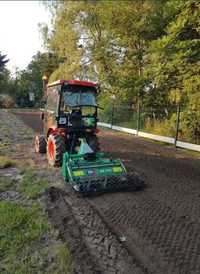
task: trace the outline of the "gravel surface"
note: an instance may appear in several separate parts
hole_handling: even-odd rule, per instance
[[[32,148],[29,155],[42,171],[54,184],[47,192],[47,208],[51,222],[59,229],[61,239],[68,244],[76,262],[73,273],[122,273],[127,274],[131,273],[174,274],[200,274],[200,157],[190,155],[182,150],[178,150],[170,146],[165,146],[129,135],[111,131],[102,130],[100,134],[101,149],[115,157],[121,158],[129,171],[135,171],[142,175],[147,185],[145,190],[137,192],[110,193],[91,198],[78,198],[71,190],[69,186],[64,186],[58,169],[53,170],[48,168],[44,156],[35,156]],[[36,131],[41,131],[41,125],[37,116],[30,114],[19,116]]]

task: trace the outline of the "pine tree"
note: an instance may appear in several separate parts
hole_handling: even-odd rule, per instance
[[[0,51],[0,72],[1,72],[4,70],[6,63],[10,60],[6,59],[6,55],[2,55]]]

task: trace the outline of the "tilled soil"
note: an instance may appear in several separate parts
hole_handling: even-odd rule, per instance
[[[44,156],[33,156],[38,165],[42,167],[44,174],[51,180],[56,179],[55,187],[51,188],[47,191],[47,210],[52,223],[59,229],[61,239],[68,244],[75,261],[74,273],[119,273],[130,274],[134,273],[173,274],[200,274],[200,161],[198,157],[193,157],[186,154],[181,150],[177,150],[170,146],[164,146],[132,136],[111,131],[101,131],[100,138],[102,150],[107,152],[113,156],[121,158],[129,171],[135,171],[142,174],[147,186],[143,191],[110,193],[91,198],[78,198],[67,185],[61,190],[56,184],[61,184],[62,180],[59,176],[59,170],[48,170]],[[36,120],[34,115],[32,120],[29,113],[28,119],[26,115],[21,116],[32,128],[40,130],[41,126]]]
[[[137,261],[129,253],[120,242],[117,235],[113,234],[96,209],[85,199],[81,198],[76,198],[78,197],[69,190],[68,194],[65,188],[65,192],[53,187],[48,190],[48,208],[49,216],[52,222],[60,231],[62,237],[67,243],[75,260],[76,266],[76,273],[85,273],[89,274],[96,273],[134,273],[138,274],[143,273],[143,267],[139,265]]]

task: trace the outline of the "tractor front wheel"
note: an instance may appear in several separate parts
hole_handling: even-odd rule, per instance
[[[37,135],[35,137],[35,152],[38,153],[46,153],[46,141],[44,136],[40,135],[41,136]]]
[[[60,135],[56,134],[50,134],[48,138],[47,145],[47,156],[48,162],[50,166],[58,167],[62,165],[62,160],[63,154],[65,150],[65,144],[63,139]]]

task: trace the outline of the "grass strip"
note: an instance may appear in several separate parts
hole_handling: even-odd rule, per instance
[[[26,198],[31,199],[37,198],[37,197],[43,193],[48,186],[48,181],[45,180],[37,177],[37,175],[31,170],[27,170],[24,175],[23,178],[23,179],[20,185],[20,191]]]

